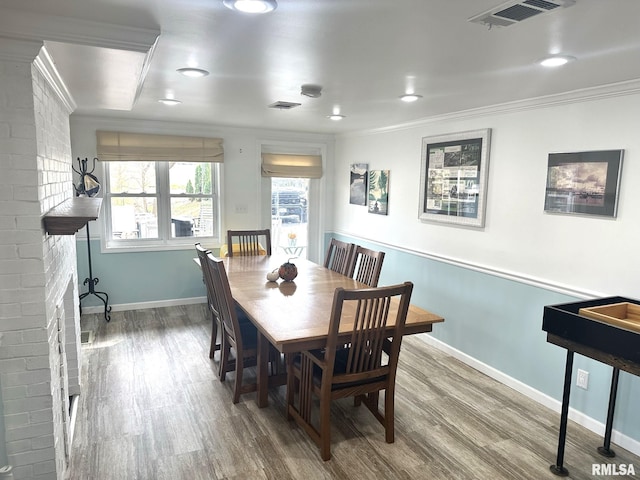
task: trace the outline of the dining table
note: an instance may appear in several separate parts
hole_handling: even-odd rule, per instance
[[[304,350],[324,348],[327,342],[333,298],[336,288],[352,289],[371,288],[363,283],[302,258],[292,259],[278,255],[236,256],[223,258],[233,298],[258,330],[257,366],[257,403],[260,408],[268,405],[268,389],[270,385],[283,384],[269,375],[269,343],[282,353],[290,354]],[[445,320],[440,316],[412,304],[409,308],[404,331],[404,335],[431,332],[434,324]],[[266,275],[290,260],[297,267],[297,277],[292,281],[268,281]],[[340,332],[350,332],[352,325],[348,322],[349,308],[345,306]],[[395,300],[391,306],[388,329],[392,331],[395,321],[394,309],[399,305]]]

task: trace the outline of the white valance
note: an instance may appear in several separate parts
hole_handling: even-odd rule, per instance
[[[303,155],[281,154],[262,154],[262,176],[267,177],[302,178],[321,178],[323,173],[322,168],[322,156],[318,155]]]
[[[160,135],[124,132],[97,131],[97,155],[99,160],[104,161],[174,161],[197,162],[223,162],[224,154],[222,139],[218,138],[213,138],[167,135]]]

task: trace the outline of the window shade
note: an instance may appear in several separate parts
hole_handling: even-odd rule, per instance
[[[322,157],[319,155],[302,155],[280,154],[262,154],[262,176],[269,177],[302,178],[322,178]]]
[[[222,139],[198,137],[166,135],[157,135],[136,133],[101,131],[97,131],[97,156],[102,161],[174,161],[197,162],[223,162],[224,158]]]

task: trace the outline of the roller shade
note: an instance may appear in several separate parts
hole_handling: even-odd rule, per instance
[[[122,132],[97,131],[97,156],[102,161],[174,161],[197,162],[223,162],[224,158],[222,139],[198,137],[166,135],[158,135]]]
[[[267,177],[306,178],[322,178],[322,157],[319,155],[302,155],[280,154],[262,154],[262,176]]]

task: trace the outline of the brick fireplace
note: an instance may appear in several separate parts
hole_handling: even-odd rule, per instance
[[[43,229],[42,216],[52,208],[73,196],[69,118],[74,106],[41,43],[3,38],[0,44],[0,206],[0,465],[12,465],[14,479],[44,480],[65,478],[70,448],[69,397],[80,393],[80,338],[75,235],[48,235]]]

